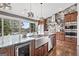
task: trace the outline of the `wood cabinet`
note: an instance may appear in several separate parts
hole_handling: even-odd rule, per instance
[[[77,38],[67,37],[65,37],[65,41],[72,43],[76,45],[77,43]]]
[[[64,37],[65,37],[64,32],[57,32],[56,35],[56,40],[65,40]]]
[[[34,56],[35,54],[35,40],[32,40],[31,43],[31,56]]]
[[[65,22],[70,22],[77,21],[77,12],[75,12],[71,13],[65,14],[64,18],[65,20]]]
[[[48,43],[46,43],[38,48],[35,49],[35,40],[32,40],[31,43],[31,50],[30,48],[31,52],[31,56],[46,56],[48,53]],[[17,53],[16,52],[15,46],[7,46],[9,47],[0,48],[0,56],[16,56]]]
[[[44,53],[41,55],[47,55],[48,53],[48,43],[47,43],[45,44],[44,44],[42,52]]]
[[[48,43],[47,43],[43,45],[38,48],[35,49],[35,56],[44,56],[48,54]]]
[[[13,47],[9,47],[1,48],[0,51],[0,56],[14,56],[14,47],[12,46]]]
[[[71,19],[70,15],[71,16],[70,14],[65,14],[65,18],[64,16],[65,20],[65,22],[70,22],[70,17]]]
[[[38,25],[44,24],[44,20],[38,20]]]
[[[14,48],[18,45],[17,44],[13,46],[11,46],[0,48],[0,56],[16,56],[17,52],[16,54],[16,48]],[[31,56],[34,56],[35,54],[35,40],[32,40],[31,43],[31,50],[30,48],[31,52]]]
[[[71,13],[71,21],[77,21],[77,12],[73,12],[75,13]]]
[[[42,54],[42,47],[38,47],[40,48],[35,49],[35,56],[41,56]]]
[[[65,23],[70,22],[77,22],[77,12],[75,12],[71,13],[65,14]],[[75,43],[76,45],[77,41],[76,43],[77,39],[78,38],[70,37],[65,37],[65,41],[69,41],[71,43]],[[72,30],[71,28],[71,32],[74,32]],[[73,24],[72,26],[74,26]],[[69,23],[69,25],[70,25],[70,24]],[[77,26],[77,25],[76,24],[76,26]],[[75,30],[75,29],[74,28],[74,30]],[[65,34],[65,36],[66,36],[66,35]]]

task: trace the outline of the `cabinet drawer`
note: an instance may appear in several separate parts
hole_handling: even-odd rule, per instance
[[[73,38],[65,37],[65,41],[72,42],[70,43],[77,44],[77,38]]]

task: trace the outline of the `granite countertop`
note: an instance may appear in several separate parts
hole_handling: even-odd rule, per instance
[[[28,42],[32,40],[35,40],[35,46],[36,44],[35,48],[36,48],[48,42],[50,38],[49,36],[53,34],[47,35],[48,34],[44,35],[39,35],[27,36],[29,37],[19,39],[19,35],[13,36],[9,35],[11,36],[4,37],[5,40],[3,40],[3,44],[0,44],[0,48],[9,46],[22,43]],[[0,38],[1,38],[1,37],[0,36]],[[6,38],[7,38],[7,39],[6,40]]]
[[[9,46],[22,43],[30,41],[35,39],[36,38],[26,37],[28,38],[24,38],[19,41],[20,40],[12,41],[11,39],[7,41],[6,39],[3,43],[4,44],[0,44],[0,48]]]
[[[36,40],[34,41],[38,42],[38,40],[43,39],[46,37],[46,36],[49,37],[46,35],[38,35],[30,36],[25,38],[21,38],[21,40],[17,37],[20,37],[18,35],[15,37],[14,35],[13,38],[10,38],[10,36],[4,37],[5,40],[3,40],[3,44],[0,44],[0,48],[9,46],[22,43],[27,42],[32,40]],[[36,44],[37,46],[38,44],[36,42]],[[16,37],[18,39],[15,39]],[[7,38],[7,39],[6,40],[6,38]],[[44,41],[45,40],[43,40],[43,41]]]

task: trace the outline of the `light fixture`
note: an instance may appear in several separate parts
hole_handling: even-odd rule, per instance
[[[38,19],[42,19],[41,20],[45,18],[43,17],[42,12],[42,7],[43,3],[39,3],[41,4],[41,17]]]
[[[0,8],[4,10],[8,8],[10,11],[12,8],[11,3],[0,3]]]
[[[31,18],[34,17],[34,13],[32,11],[31,6],[31,2],[30,4],[30,10],[27,14],[29,15],[27,16]]]

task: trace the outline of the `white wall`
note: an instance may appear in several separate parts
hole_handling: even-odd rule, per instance
[[[78,2],[77,7],[78,14],[77,19],[77,45],[79,45],[79,4]]]

